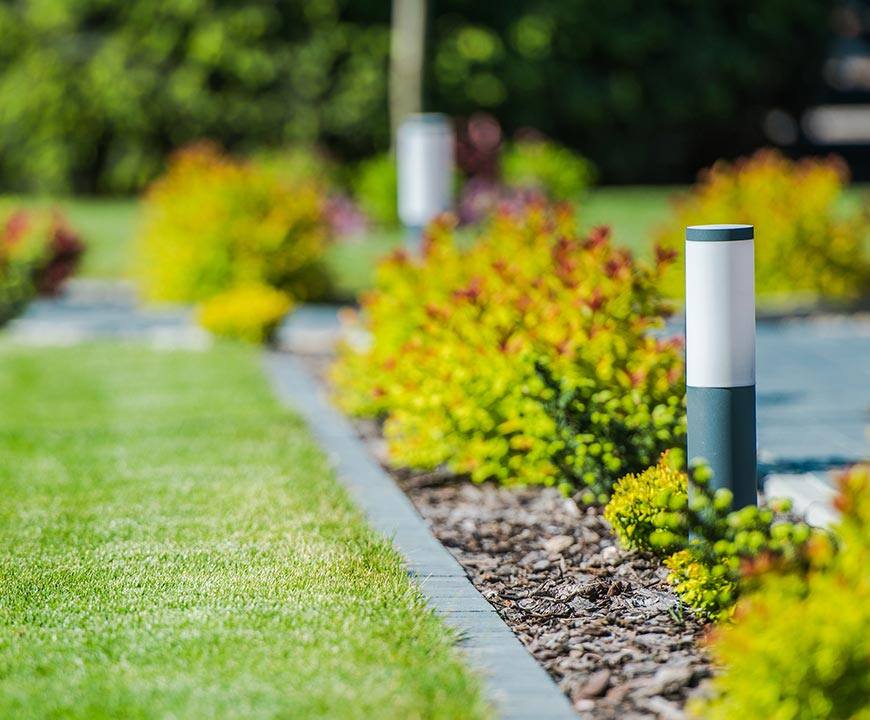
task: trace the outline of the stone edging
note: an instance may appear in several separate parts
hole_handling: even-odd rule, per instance
[[[576,720],[577,716],[569,702],[546,672],[528,652],[492,607],[474,587],[461,566],[432,534],[407,497],[388,474],[376,463],[345,417],[328,402],[324,388],[295,356],[267,351],[264,359],[266,370],[278,398],[298,412],[308,425],[316,440],[326,453],[337,475],[374,528],[390,540],[406,560],[408,572],[417,582],[430,604],[462,637],[460,645],[472,666],[484,675],[488,696],[503,720]]]

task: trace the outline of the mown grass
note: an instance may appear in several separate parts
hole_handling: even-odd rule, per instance
[[[0,344],[0,661],[0,718],[39,718],[478,718],[486,715],[477,681],[463,666],[443,625],[425,606],[390,547],[367,528],[298,419],[275,404],[252,351],[227,347],[204,353],[149,351],[140,347],[102,344],[78,348],[30,350]]]

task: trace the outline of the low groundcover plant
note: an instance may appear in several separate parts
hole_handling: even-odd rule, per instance
[[[639,475],[627,475],[616,484],[612,498],[605,509],[606,518],[625,547],[654,553],[662,558],[670,571],[669,580],[682,600],[705,619],[722,620],[730,617],[740,593],[753,586],[753,580],[761,568],[804,576],[816,559],[830,555],[833,550],[833,541],[828,533],[810,528],[806,523],[792,520],[788,515],[790,504],[783,500],[772,500],[767,506],[732,509],[732,493],[728,490],[711,488],[711,471],[702,463],[694,463],[688,473],[680,469],[680,458],[669,452],[662,456],[658,464]]]
[[[235,338],[254,343],[261,343],[270,339],[281,319],[291,310],[293,303],[289,296],[280,291],[263,284],[250,284],[237,287],[214,296],[200,305],[198,318],[203,327],[217,335]]]
[[[494,216],[468,251],[457,244],[452,218],[445,217],[429,228],[421,258],[398,252],[379,267],[376,289],[364,297],[362,321],[372,337],[368,348],[343,347],[333,373],[339,403],[352,414],[383,417],[393,462],[422,469],[443,465],[476,481],[494,479],[507,484],[541,484],[581,490],[586,502],[604,502],[616,477],[647,467],[664,449],[679,444],[685,432],[683,364],[679,344],[655,337],[669,311],[655,287],[669,257],[660,254],[654,264],[641,263],[611,243],[606,228],[581,236],[570,208],[537,203],[519,212],[503,212]]]

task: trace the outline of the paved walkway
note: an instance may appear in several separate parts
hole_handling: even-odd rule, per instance
[[[35,345],[61,346],[108,338],[140,341],[159,348],[203,349],[210,345],[211,339],[208,333],[195,325],[190,308],[170,307],[157,310],[138,306],[132,286],[125,283],[102,281],[76,280],[69,283],[63,295],[52,299],[38,299],[30,304],[24,314],[10,323],[6,332],[11,341]]]
[[[770,470],[786,470],[815,469],[830,464],[844,464],[868,457],[868,438],[866,433],[870,419],[870,316],[857,317],[837,317],[758,324],[757,375],[759,441],[759,460]]]

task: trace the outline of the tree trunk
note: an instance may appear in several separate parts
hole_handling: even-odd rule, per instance
[[[407,115],[422,112],[423,63],[424,58],[426,23],[426,0],[393,0],[390,67],[390,117],[392,142],[394,147],[398,126]]]

